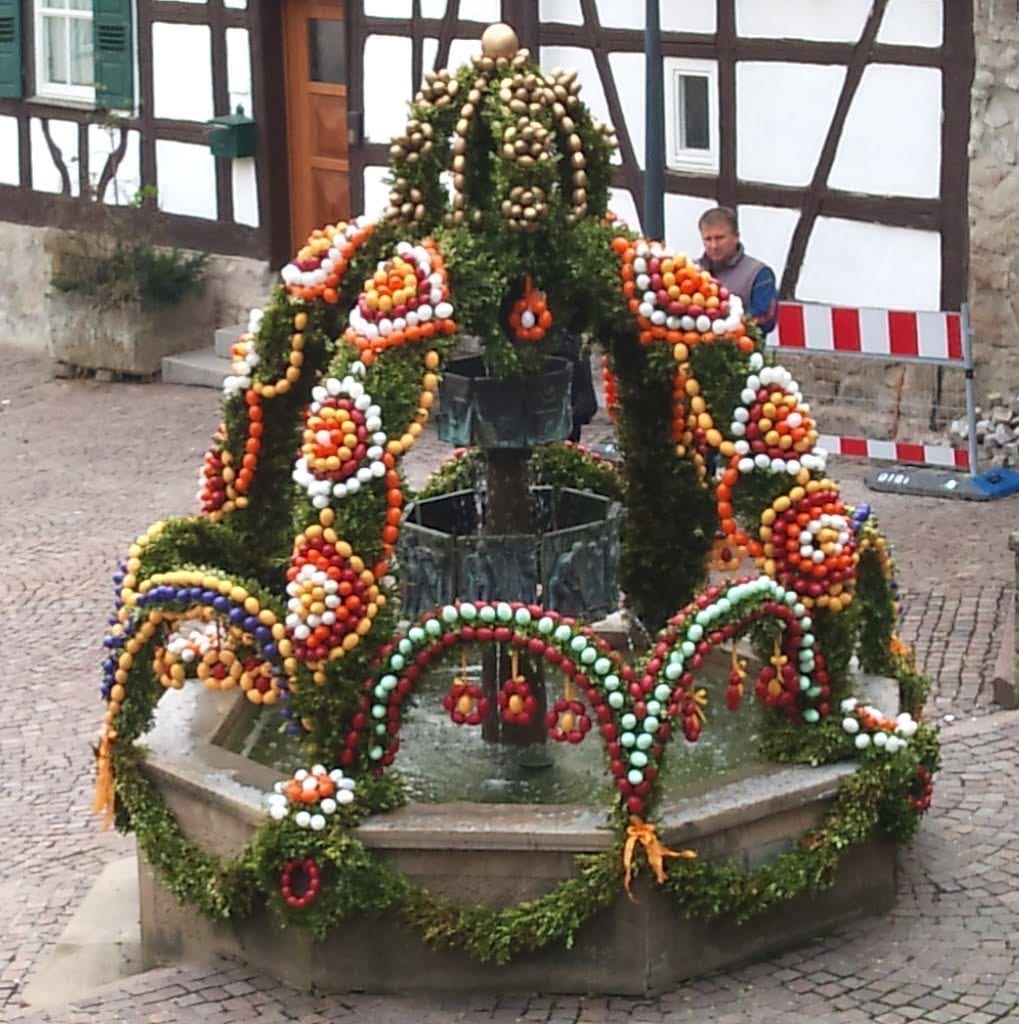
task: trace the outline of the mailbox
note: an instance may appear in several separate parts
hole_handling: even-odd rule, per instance
[[[207,131],[210,149],[214,156],[227,159],[234,159],[253,156],[255,152],[255,123],[253,119],[245,115],[243,107],[239,105],[234,113],[216,117],[209,121]]]

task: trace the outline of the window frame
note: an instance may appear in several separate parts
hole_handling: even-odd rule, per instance
[[[85,86],[51,82],[46,78],[46,20],[87,21],[91,35],[94,31],[94,4],[86,11],[48,7],[49,0],[32,0],[32,20],[34,43],[34,71],[33,94],[37,98],[60,102],[80,103],[94,105],[96,94],[94,83],[95,54],[94,43],[89,58],[89,63],[93,70],[93,84]]]
[[[665,57],[663,63],[663,72],[665,79],[666,163],[670,170],[718,174],[720,162],[720,150],[718,102],[718,64],[716,60],[670,57]],[[684,77],[699,77],[707,80],[707,119],[709,144],[707,149],[685,147],[681,145],[682,133],[680,94],[680,80]]]

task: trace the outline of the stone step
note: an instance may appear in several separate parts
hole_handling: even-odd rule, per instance
[[[216,354],[225,359],[230,359],[232,347],[237,340],[247,331],[247,325],[240,324],[221,327],[215,331],[214,344]]]
[[[218,355],[214,346],[207,347],[167,356],[162,359],[162,379],[163,383],[209,387],[218,389],[222,388],[224,378],[229,374],[231,365],[229,360]]]

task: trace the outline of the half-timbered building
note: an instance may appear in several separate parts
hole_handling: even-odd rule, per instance
[[[477,50],[480,34],[492,21],[507,20],[544,66],[576,67],[594,115],[614,126],[620,143],[614,200],[617,214],[639,224],[644,204],[645,62],[644,3],[593,0],[0,0],[0,220],[4,229],[76,224],[88,203],[141,204],[134,215],[162,241],[212,252],[267,270],[278,267],[313,227],[361,212],[378,214],[387,202],[386,169],[390,139],[402,127],[407,101],[431,67],[457,65]],[[776,268],[784,296],[820,302],[917,310],[957,309],[968,299],[971,90],[975,68],[973,0],[660,0],[661,44],[665,102],[665,240],[691,252],[697,247],[696,216],[716,202],[737,207],[747,247]],[[253,147],[213,151],[209,121],[238,113],[254,121]]]

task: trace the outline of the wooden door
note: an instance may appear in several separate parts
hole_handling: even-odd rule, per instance
[[[287,137],[289,152],[291,236],[295,253],[313,229],[350,217],[347,109],[347,42],[343,0],[285,0],[283,24],[287,107]]]

